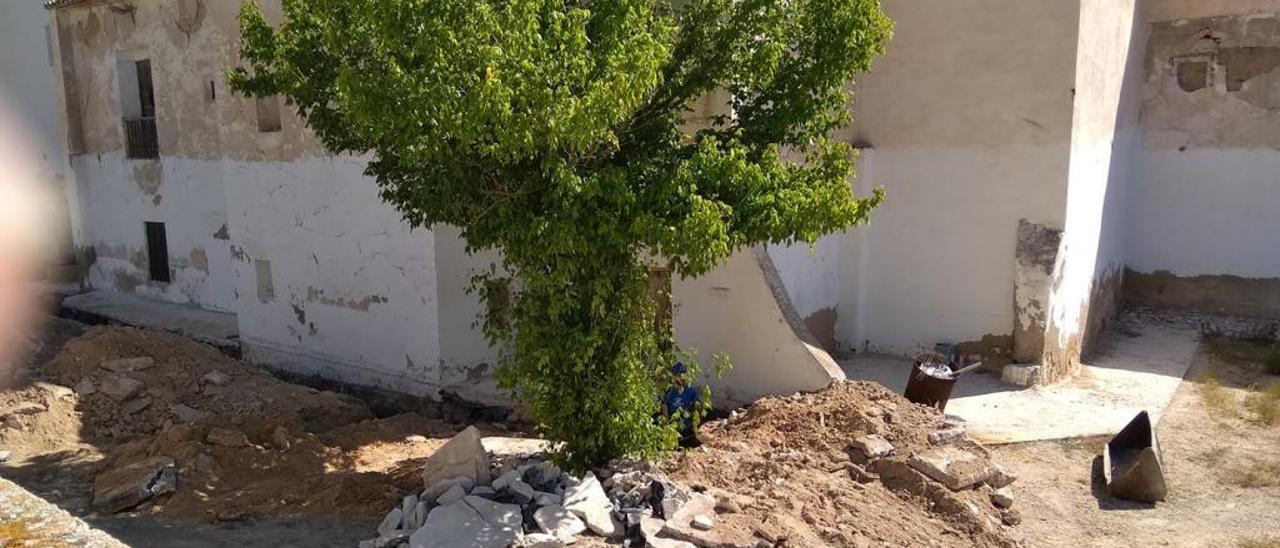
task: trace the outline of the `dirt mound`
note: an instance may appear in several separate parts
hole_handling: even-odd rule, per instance
[[[285,382],[252,365],[228,357],[206,345],[160,331],[122,327],[96,327],[68,342],[42,371],[55,384],[37,384],[0,395],[0,411],[12,409],[0,425],[0,445],[15,448],[15,463],[29,456],[65,452],[97,463],[89,472],[113,469],[160,455],[172,457],[178,465],[178,491],[143,508],[167,516],[213,520],[312,515],[373,515],[419,482],[409,463],[420,462],[457,431],[454,427],[410,413],[377,420],[366,405],[352,397]]]
[[[730,419],[710,422],[702,427],[703,447],[680,454],[669,466],[675,479],[712,488],[720,497],[732,500],[742,511],[720,515],[724,525],[766,538],[784,538],[789,546],[1010,546],[1015,544],[989,499],[990,487],[956,493],[929,482],[904,465],[907,456],[930,447],[928,436],[944,425],[944,417],[934,409],[913,404],[876,383],[842,382],[818,393],[761,399]],[[894,445],[894,457],[879,460],[887,466],[860,466],[857,452],[849,448],[854,439],[869,434],[877,434]],[[975,443],[963,441],[972,451],[983,452]],[[885,471],[880,479],[873,469]]]

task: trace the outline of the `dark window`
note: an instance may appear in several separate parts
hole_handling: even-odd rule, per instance
[[[118,64],[121,100],[126,141],[126,157],[131,158],[155,158],[159,157],[155,113],[155,99],[150,62],[145,60],[123,61]]]
[[[145,227],[150,276],[151,281],[170,282],[170,275],[165,226],[163,222],[145,222]]]

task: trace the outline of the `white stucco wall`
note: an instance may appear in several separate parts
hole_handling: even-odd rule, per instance
[[[1143,105],[1144,131],[1140,156],[1141,176],[1135,183],[1128,227],[1128,268],[1141,273],[1166,272],[1179,277],[1226,274],[1248,278],[1280,278],[1280,171],[1280,67],[1275,64],[1242,83],[1239,90],[1227,90],[1226,80],[1231,72],[1221,51],[1251,48],[1280,65],[1280,2],[1217,2],[1191,3],[1160,0],[1153,27]],[[1178,86],[1175,60],[1189,57],[1204,59],[1212,65],[1208,83],[1202,89],[1187,91]],[[1219,39],[1215,42],[1198,38],[1210,33]],[[1225,13],[1228,17],[1202,18]]]
[[[434,395],[439,386],[439,353],[434,237],[430,230],[409,231],[396,212],[378,198],[375,183],[361,175],[364,159],[320,156],[285,162],[224,162],[240,338],[250,358],[301,373],[416,395]],[[265,275],[264,260],[269,264],[269,280]]]
[[[1165,271],[1180,277],[1227,274],[1249,278],[1280,278],[1280,227],[1277,215],[1280,209],[1280,153],[1274,150],[1211,149],[1207,150],[1146,150],[1141,154],[1142,176],[1135,185],[1132,200],[1134,205],[1129,222],[1128,266],[1133,270],[1146,273]]]
[[[14,118],[1,120],[3,124],[19,127],[14,132],[24,136],[33,155],[32,163],[39,171],[36,176],[56,192],[56,197],[50,201],[51,210],[43,215],[50,220],[47,230],[56,232],[48,240],[54,247],[49,258],[56,263],[71,260],[73,241],[80,241],[81,236],[79,219],[71,216],[78,209],[75,183],[68,159],[59,108],[53,58],[53,39],[47,14],[40,1],[0,1],[0,101],[7,103],[6,115]]]
[[[1056,282],[1051,295],[1045,349],[1046,378],[1055,379],[1073,372],[1089,334],[1091,321],[1096,324],[1104,318],[1108,301],[1113,310],[1122,270],[1123,223],[1119,221],[1134,169],[1132,159],[1137,137],[1137,68],[1140,64],[1143,17],[1140,0],[1084,0],[1080,3],[1079,42],[1075,70],[1075,101],[1071,138],[1071,153],[1064,231],[1055,269]]]
[[[797,331],[801,318],[788,310],[786,291],[765,251],[761,249],[739,251],[723,264],[700,278],[673,282],[672,295],[677,342],[680,346],[697,351],[698,358],[705,368],[701,381],[712,387],[714,400],[719,404],[733,406],[748,403],[764,395],[817,390],[845,376],[827,353],[819,348],[816,340],[805,341]],[[711,373],[712,355],[726,352],[734,367],[722,377],[717,378]]]
[[[230,249],[228,243],[212,236],[226,224],[225,199],[219,164],[213,161],[176,158],[146,161],[125,159],[122,150],[98,154],[74,156],[73,165],[83,188],[85,208],[82,215],[92,237],[95,259],[88,269],[87,282],[93,288],[135,293],[181,304],[191,304],[214,310],[233,311],[235,306],[231,276]],[[171,283],[149,282],[144,225],[145,221],[165,222]],[[138,173],[144,173],[154,183],[139,183]]]
[[[887,198],[869,225],[845,238],[837,335],[843,344],[861,350],[899,352],[944,340],[956,342],[978,340],[985,335],[1007,335],[1013,331],[1014,252],[1019,218],[1058,227],[1063,222],[1071,115],[1077,8],[1075,2],[1029,2],[1017,0],[921,4],[905,0],[886,0],[883,5],[897,27],[885,55],[855,85],[854,125],[846,137],[863,148],[857,187],[885,186]]]

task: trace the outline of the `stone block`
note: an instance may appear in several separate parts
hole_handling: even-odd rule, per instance
[[[918,453],[908,459],[908,466],[955,491],[971,488],[986,481],[995,471],[995,467],[985,458],[952,446],[942,446]]]

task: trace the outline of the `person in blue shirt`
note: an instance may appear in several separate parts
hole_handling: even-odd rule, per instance
[[[693,422],[693,417],[696,406],[701,402],[698,390],[691,386],[686,379],[687,367],[681,362],[677,362],[671,369],[674,385],[665,392],[662,399],[662,414],[664,419],[670,420],[674,417],[678,421],[677,428],[680,434],[680,446],[685,447],[696,447],[701,444],[697,438]]]

